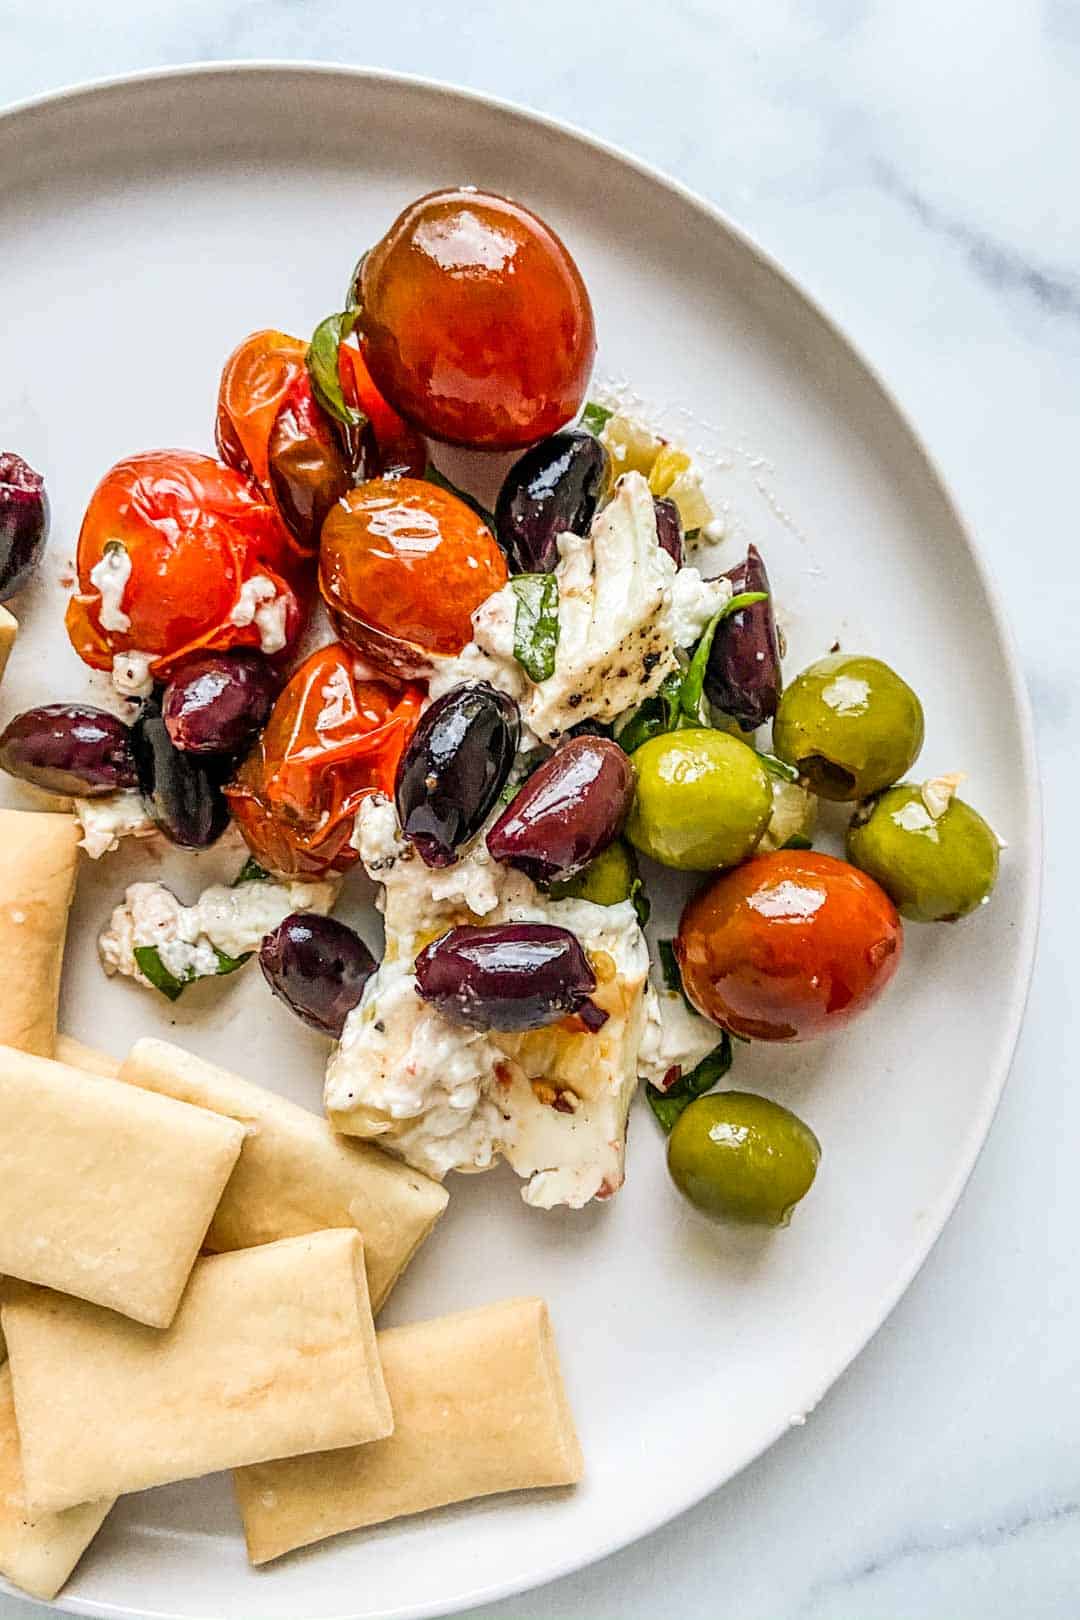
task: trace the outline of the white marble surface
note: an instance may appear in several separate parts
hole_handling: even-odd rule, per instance
[[[495,92],[590,128],[650,159],[723,205],[815,292],[889,379],[940,459],[1008,597],[1035,704],[1046,790],[1047,892],[1039,967],[1010,1087],[971,1186],[931,1260],[889,1323],[811,1419],[725,1490],[656,1536],[573,1579],[483,1612],[487,1620],[714,1620],[1064,1620],[1080,1612],[1080,1402],[1076,1369],[1079,1340],[1080,1096],[1073,1079],[1080,1022],[1073,933],[1079,900],[1070,798],[1080,792],[1080,714],[1075,677],[1080,586],[1075,486],[1080,420],[1080,211],[1076,206],[1076,154],[1080,147],[1080,9],[1073,0],[779,0],[545,0],[542,6],[424,0],[386,7],[349,0],[5,0],[0,10],[0,104],[80,78],[199,58],[332,58],[424,73]],[[0,1598],[4,1620],[27,1620],[41,1610]]]

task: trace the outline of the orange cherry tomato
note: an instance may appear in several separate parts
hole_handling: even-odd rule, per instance
[[[471,615],[478,605],[507,582],[506,561],[489,529],[470,507],[449,491],[424,481],[400,478],[372,481],[354,489],[329,513],[323,528],[320,556],[320,588],[338,634],[377,666],[406,679],[430,670],[432,657],[457,654],[472,638]]]
[[[261,646],[264,634],[245,607],[242,588],[257,577],[268,581],[265,592],[284,602],[280,651],[294,643],[302,622],[301,605],[287,578],[288,540],[276,515],[245,477],[207,457],[190,451],[168,450],[142,453],[116,464],[97,486],[84,516],[77,547],[78,590],[67,605],[66,626],[75,651],[93,668],[110,669],[115,655],[138,650],[151,655],[150,673],[162,679],[180,659],[196,651]],[[120,569],[111,585],[101,565],[107,550]]]
[[[890,981],[902,958],[903,927],[892,901],[872,879],[842,860],[815,852],[781,851],[757,856],[718,878],[687,903],[674,947],[687,995],[700,1012],[737,1035],[768,1041],[801,1041],[843,1026],[873,1001]]]
[[[368,418],[376,443],[380,471],[383,476],[399,476],[422,477],[427,463],[426,445],[423,436],[417,432],[394,410],[377,390],[359,349],[349,342],[344,342],[339,348],[339,375],[345,400]]]
[[[266,728],[225,791],[232,814],[255,857],[266,869],[285,876],[312,876],[332,870],[343,871],[358,858],[349,842],[360,801],[375,791],[393,795],[398,763],[416,727],[424,694],[417,686],[397,690],[359,677],[354,654],[339,642],[317,650],[297,669],[278,698]]]
[[[306,364],[306,344],[275,330],[262,330],[246,338],[226,361],[219,388],[215,435],[222,460],[254,479],[275,509],[295,545],[298,560],[315,556],[324,515],[350,486],[352,456],[341,431],[313,397]]]
[[[445,441],[482,448],[512,449],[551,435],[575,415],[585,396],[595,353],[595,332],[590,300],[578,267],[559,237],[531,211],[504,197],[471,189],[434,192],[410,204],[358,266],[356,290],[364,354],[374,383],[395,409],[424,433]]]

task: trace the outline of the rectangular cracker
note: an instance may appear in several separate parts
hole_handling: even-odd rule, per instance
[[[75,887],[79,829],[74,817],[43,812],[0,809],[0,1043],[48,1057],[54,1053],[61,970],[68,918]]]
[[[39,1057],[0,1047],[0,1273],[78,1296],[158,1328],[169,1324],[215,1208],[239,1154],[245,1133],[234,1120]]]
[[[565,1393],[546,1304],[538,1299],[519,1299],[379,1333],[378,1346],[395,1416],[394,1435],[373,1445],[275,1461],[235,1470],[234,1481],[251,1563],[260,1564],[335,1534],[457,1502],[506,1491],[574,1484],[583,1474],[582,1456]]]
[[[378,1357],[359,1234],[349,1227],[198,1260],[171,1328],[159,1332],[73,1298],[9,1281],[4,1286],[2,1316],[11,1365],[28,1503],[37,1511],[68,1506],[275,1457],[381,1439],[391,1432],[393,1420]]]
[[[248,1133],[237,1164],[212,1221],[205,1245],[216,1252],[245,1248],[333,1226],[354,1225],[362,1234],[373,1309],[378,1310],[403,1270],[446,1208],[448,1195],[438,1183],[367,1144],[342,1138],[320,1116],[168,1043],[152,1038],[138,1041],[119,1071],[126,1082],[226,1115],[246,1126]]]
[[[10,1369],[6,1366],[0,1369],[0,1573],[14,1585],[34,1597],[50,1601],[60,1591],[112,1506],[112,1500],[84,1503],[61,1512],[30,1515],[26,1508],[20,1451]]]
[[[67,1035],[58,1033],[53,1057],[58,1061],[85,1072],[111,1078],[119,1078],[121,1066],[120,1060],[103,1051],[89,1046]]]

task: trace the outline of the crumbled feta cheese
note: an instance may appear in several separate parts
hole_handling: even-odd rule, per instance
[[[646,1021],[639,1055],[638,1068],[641,1077],[660,1088],[669,1071],[674,1067],[688,1073],[715,1049],[722,1039],[722,1032],[714,1025],[690,1009],[679,991],[657,990],[650,986],[646,996]]]
[[[90,571],[90,582],[98,590],[100,598],[99,621],[105,631],[125,632],[130,629],[131,617],[122,610],[123,599],[132,568],[130,557],[125,547],[118,541],[111,541],[105,547],[101,559]]]
[[[287,602],[278,592],[277,587],[267,576],[255,575],[241,586],[237,601],[230,615],[230,623],[242,628],[254,624],[259,632],[261,650],[269,655],[279,652],[286,646],[286,628]]]
[[[115,689],[125,696],[141,698],[149,696],[154,688],[150,669],[156,655],[135,649],[114,656],[112,668],[112,682]]]
[[[153,835],[157,829],[146,813],[141,796],[136,791],[120,791],[100,797],[74,799],[74,813],[82,832],[80,845],[93,860],[118,850],[122,837],[146,838]]]
[[[758,848],[762,852],[771,852],[781,849],[793,837],[811,837],[816,822],[818,801],[816,796],[800,784],[777,776],[769,776],[772,795],[772,813]]]
[[[235,959],[255,952],[264,937],[294,911],[330,912],[336,899],[339,885],[336,880],[288,883],[257,879],[230,888],[217,884],[206,889],[192,907],[185,906],[161,882],[140,882],[128,886],[123,903],[114,909],[109,924],[99,937],[99,953],[106,973],[130,977],[148,985],[134,954],[136,947],[155,947],[163,966],[181,983],[219,973],[219,954]]]

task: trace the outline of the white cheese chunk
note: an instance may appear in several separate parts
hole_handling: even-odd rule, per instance
[[[125,696],[140,698],[149,696],[153,690],[153,679],[149,669],[155,660],[154,654],[134,649],[114,656],[112,668],[112,682],[115,689]]]
[[[130,629],[130,617],[123,609],[123,599],[132,570],[131,559],[125,547],[118,541],[110,541],[105,547],[102,557],[89,573],[90,582],[98,590],[100,601],[98,617],[103,630],[125,632]]]
[[[286,645],[286,628],[287,602],[279,593],[273,581],[263,575],[256,575],[242,584],[236,603],[230,615],[230,623],[241,628],[254,624],[259,633],[261,651],[268,655],[282,651]]]
[[[82,831],[80,846],[93,860],[118,850],[122,837],[146,838],[153,835],[157,829],[146,813],[140,793],[133,791],[120,791],[93,798],[76,797],[73,802],[75,816]]]
[[[674,1067],[687,1074],[719,1045],[723,1037],[719,1028],[690,1009],[679,991],[659,990],[650,987],[646,997],[646,1022],[639,1057],[640,1076],[661,1089],[666,1076]]]

